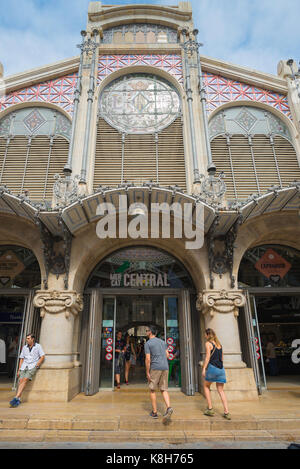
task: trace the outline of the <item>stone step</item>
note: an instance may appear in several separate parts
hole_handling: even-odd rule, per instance
[[[251,430],[203,431],[172,431],[168,430],[164,431],[121,431],[61,430],[0,429],[0,441],[6,442],[13,441],[24,442],[28,441],[33,442],[86,442],[111,443],[116,442],[120,443],[139,442],[156,442],[170,444],[176,444],[193,443],[203,441],[275,441],[300,442],[300,431],[283,431]]]
[[[236,416],[230,421],[225,420],[222,416],[206,417],[202,415],[195,419],[187,418],[177,418],[173,415],[171,420],[167,425],[163,425],[161,417],[156,420],[151,419],[148,415],[132,417],[133,416],[115,416],[111,417],[108,415],[100,417],[90,415],[86,416],[59,416],[53,417],[35,414],[28,416],[24,415],[8,416],[0,418],[0,430],[11,430],[70,431],[85,431],[134,432],[149,431],[154,434],[173,432],[202,432],[207,433],[227,431],[285,431],[300,431],[300,418],[267,418]]]

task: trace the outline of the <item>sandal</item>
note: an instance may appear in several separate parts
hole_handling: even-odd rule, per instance
[[[230,420],[231,420],[231,417],[229,413],[224,413],[223,416],[225,419]]]
[[[207,408],[204,413],[204,415],[209,416],[214,416],[214,412],[213,408],[209,409],[210,408]]]

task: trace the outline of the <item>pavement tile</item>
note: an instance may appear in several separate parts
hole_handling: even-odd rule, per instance
[[[257,421],[258,429],[262,429],[269,430],[273,429],[276,430],[290,430],[294,429],[300,431],[300,419],[281,419],[275,418],[273,419],[261,419]]]
[[[35,419],[31,418],[32,419],[29,419],[27,428],[30,429],[55,430],[71,430],[72,428],[72,421],[68,419]]]
[[[239,431],[232,431],[233,436],[235,441],[250,441],[254,440],[261,441],[269,441],[274,439],[274,436],[270,433],[266,431],[260,430],[253,431],[249,430],[241,430]]]
[[[4,429],[6,430],[0,430],[0,441],[12,441],[17,442],[26,441],[39,442],[44,441],[45,433],[44,431],[32,430],[27,430],[23,431],[19,429],[17,430],[10,430]]]
[[[5,418],[0,420],[0,429],[24,429],[27,427],[28,419],[18,418],[19,419],[11,418]]]
[[[165,441],[177,443],[178,442],[185,442],[185,433],[182,431],[169,431],[165,430],[167,431],[140,431],[136,432],[137,437],[137,441],[143,440],[154,441]]]
[[[233,433],[228,431],[227,432],[213,431],[205,432],[207,431],[196,431],[193,430],[189,431],[185,431],[186,440],[189,442],[195,442],[205,440],[205,441],[218,440],[222,440],[220,441],[227,440],[225,441],[232,440],[233,442],[234,438]]]
[[[44,441],[46,441],[67,442],[65,441],[71,442],[78,441],[83,442],[87,442],[89,439],[89,431],[74,431],[76,430],[71,431],[51,430],[46,432]]]
[[[96,431],[94,430],[103,431],[115,431],[119,430],[119,419],[91,419],[93,418],[87,419],[88,418],[78,419],[78,418],[72,421],[72,429],[75,430],[85,430]]]
[[[220,420],[214,420],[214,416],[210,418],[211,424],[211,430],[214,431],[226,430],[230,431],[235,430],[257,430],[257,422],[254,420],[249,419],[241,420],[237,420],[233,417],[230,421],[224,419]]]
[[[133,431],[120,432],[114,433],[98,431],[93,431],[89,433],[89,441],[92,442],[113,442],[117,443],[124,442],[136,442],[137,440],[137,432]]]

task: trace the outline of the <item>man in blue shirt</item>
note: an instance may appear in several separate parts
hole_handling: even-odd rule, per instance
[[[168,381],[169,367],[168,363],[169,353],[167,349],[167,345],[163,340],[156,338],[157,330],[155,326],[150,326],[146,328],[146,333],[149,340],[145,343],[145,356],[146,374],[149,384],[151,401],[153,410],[150,414],[151,417],[156,419],[158,418],[155,388],[157,385],[161,392],[167,408],[165,413],[163,416],[163,423],[166,423],[171,417],[173,410],[170,405],[170,400],[168,392]]]

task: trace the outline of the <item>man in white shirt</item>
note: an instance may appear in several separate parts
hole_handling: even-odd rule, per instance
[[[21,402],[20,398],[28,382],[31,381],[45,358],[45,354],[40,344],[35,342],[35,336],[32,334],[28,334],[26,337],[27,346],[26,344],[23,348],[20,357],[19,367],[17,375],[19,379],[19,384],[17,393],[15,398],[10,401],[10,406],[15,407],[19,406]]]

